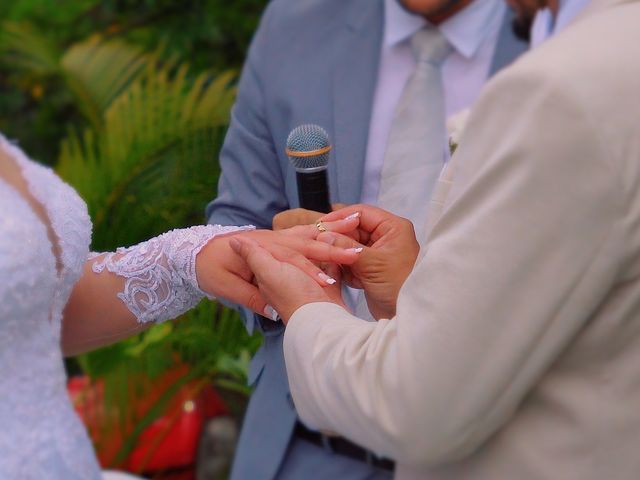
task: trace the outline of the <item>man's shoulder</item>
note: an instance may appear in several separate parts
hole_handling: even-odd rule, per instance
[[[344,24],[349,18],[358,17],[359,13],[368,9],[374,4],[382,4],[382,0],[271,0],[268,9],[271,28],[286,29],[291,32],[320,28],[324,29],[328,26]]]
[[[640,2],[622,3],[576,19],[574,23],[564,30],[518,60],[507,72],[517,76],[528,75],[560,85],[568,86],[577,93],[591,91],[605,91],[613,84],[623,87],[628,83],[630,87],[640,73],[640,63],[634,60],[640,57],[640,29],[637,24],[640,20]]]
[[[249,57],[266,81],[279,83],[284,80],[287,85],[286,77],[292,75],[296,76],[309,74],[306,66],[321,64],[327,67],[340,57],[340,52],[351,48],[348,39],[356,37],[343,35],[352,27],[366,29],[370,32],[379,31],[383,14],[383,0],[272,0],[264,13],[259,30],[254,38],[253,47],[253,54]],[[314,70],[313,75],[321,73]]]

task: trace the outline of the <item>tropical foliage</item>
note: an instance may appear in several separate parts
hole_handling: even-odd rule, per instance
[[[191,66],[190,73],[194,75],[207,71],[239,70],[252,34],[267,0],[179,0],[68,0],[61,2],[46,0],[12,0],[0,2],[0,23],[7,21],[29,27],[38,34],[37,49],[47,61],[55,60],[70,46],[97,34],[107,40],[118,39],[137,46],[144,52],[155,51],[162,45],[166,56],[181,64],[187,61]],[[5,50],[0,57],[0,129],[29,146],[30,153],[41,161],[52,164],[57,160],[60,141],[66,134],[67,125],[83,126],[83,119],[78,116],[69,91],[60,81],[59,77],[42,76],[31,69],[22,69],[21,60]],[[0,48],[4,42],[4,28],[0,28]]]
[[[243,0],[232,7],[226,2],[149,0],[145,2],[78,0],[60,9],[46,0],[21,0],[0,5],[0,16],[18,21],[5,20],[0,29],[0,129],[21,140],[27,149],[55,166],[60,175],[73,185],[87,202],[94,224],[93,250],[101,251],[135,243],[172,228],[203,222],[203,206],[215,196],[218,174],[217,153],[220,148],[234,96],[237,67],[264,1]],[[131,395],[141,395],[157,376],[178,364],[190,364],[189,374],[182,382],[198,378],[215,383],[226,390],[246,394],[245,379],[247,364],[260,339],[247,335],[236,313],[217,304],[205,302],[176,322],[159,325],[138,336],[77,359],[84,373],[104,380],[107,401],[126,415]],[[202,43],[215,50],[228,42],[230,51],[209,54],[214,68],[203,68],[205,54],[194,46]],[[236,14],[243,19],[240,28],[234,28],[228,20]],[[193,21],[196,26],[194,35],[188,36],[183,23]],[[157,411],[138,421],[141,427],[149,423]],[[196,68],[185,61],[194,50]],[[130,380],[145,377],[149,382],[132,385]],[[47,25],[66,25],[62,31],[43,27]],[[203,29],[214,22],[215,26],[208,37]],[[125,446],[131,447],[140,428]],[[193,17],[200,12],[205,21]]]

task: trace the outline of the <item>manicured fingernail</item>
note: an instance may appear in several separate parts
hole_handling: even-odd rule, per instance
[[[363,251],[363,247],[359,247],[350,249],[352,251],[356,253],[361,253]]]
[[[359,217],[360,216],[360,212],[356,212],[346,217],[345,218],[344,220],[351,220]]]
[[[267,304],[263,312],[265,316],[275,322],[278,321],[279,317],[278,313],[276,311],[271,305]]]
[[[328,275],[322,272],[318,274],[318,276],[321,280],[330,285],[334,285],[336,282],[336,280]]]

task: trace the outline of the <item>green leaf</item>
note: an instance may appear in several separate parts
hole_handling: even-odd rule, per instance
[[[32,72],[41,76],[59,74],[59,64],[60,52],[49,42],[47,38],[28,23],[4,22],[2,26],[2,34],[0,38],[0,54],[8,57],[13,68]]]
[[[104,113],[111,104],[144,70],[147,65],[152,59],[151,55],[144,54],[141,49],[117,40],[104,42],[100,36],[94,36],[85,41],[74,45],[66,51],[61,60],[61,69],[69,88],[76,98],[76,104],[91,124],[94,129],[99,130],[103,127]]]

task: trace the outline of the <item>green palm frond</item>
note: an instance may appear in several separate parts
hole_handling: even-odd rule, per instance
[[[60,61],[61,71],[70,90],[76,99],[76,104],[94,128],[99,129],[103,126],[103,113],[128,85],[133,82],[153,58],[138,48],[126,43],[116,40],[105,42],[98,36],[94,36],[85,41],[74,45],[65,52]]]
[[[212,79],[212,74],[202,75],[193,81],[189,81],[186,66],[176,69],[170,64],[159,66],[154,62],[148,64],[137,80],[127,86],[105,111],[103,125],[98,135],[93,128],[87,128],[80,136],[72,131],[62,144],[58,172],[77,189],[87,202],[94,221],[94,229],[97,246],[102,249],[135,242],[164,229],[201,221],[203,207],[214,194],[218,170],[215,154],[219,150],[235,91],[230,85],[234,76],[229,72]],[[131,218],[132,212],[137,212],[135,223]]]
[[[148,65],[157,63],[161,53],[149,54],[137,47],[119,40],[104,41],[99,35],[95,35],[84,41],[75,44],[62,54],[43,33],[26,23],[5,22],[0,30],[0,53],[7,58],[7,64],[36,78],[55,76],[63,82],[71,96],[74,105],[95,131],[101,130],[104,123],[104,113],[116,98],[146,70]]]
[[[1,29],[0,44],[0,53],[9,59],[8,63],[14,68],[23,70],[41,76],[55,75],[59,73],[59,66],[60,52],[43,34],[27,23],[4,22]]]

